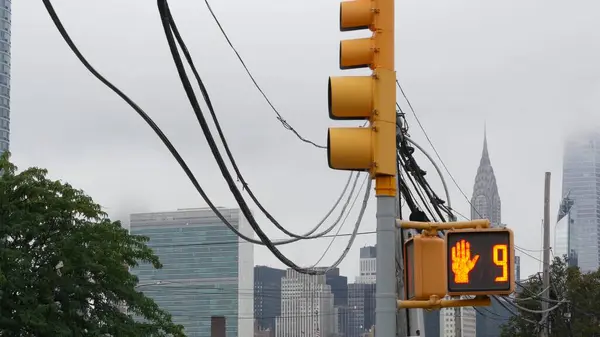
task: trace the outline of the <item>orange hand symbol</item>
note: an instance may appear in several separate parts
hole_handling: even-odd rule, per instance
[[[451,253],[452,251],[452,270],[455,276],[454,281],[458,284],[463,284],[469,282],[469,275],[470,271],[474,268],[479,258],[479,255],[476,255],[471,261],[471,254],[470,243],[464,240],[460,240],[462,241],[456,243],[456,247],[452,247]]]

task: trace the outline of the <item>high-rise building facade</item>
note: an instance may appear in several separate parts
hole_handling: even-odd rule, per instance
[[[139,278],[138,288],[148,296],[154,299],[157,304],[172,315],[175,322],[184,326],[187,337],[209,337],[211,333],[211,321],[224,318],[227,337],[253,337],[253,266],[253,245],[245,242],[227,228],[210,209],[183,209],[172,212],[134,214],[130,215],[130,232],[135,235],[143,235],[149,237],[148,245],[159,256],[163,269],[154,269],[150,264],[142,264],[130,271]],[[252,230],[239,209],[219,209],[228,221],[244,235],[253,236]]]
[[[366,332],[368,332],[375,324],[375,316],[376,296],[375,298],[376,287],[376,283],[352,283],[348,285],[348,301],[349,313],[347,333],[347,337],[359,337]]]
[[[0,86],[0,153],[9,150],[10,122],[10,83],[11,75],[10,71],[11,63],[11,0],[0,0]]]
[[[254,266],[254,317],[257,323],[257,327],[261,330],[268,330],[272,332],[274,337],[275,327],[275,318],[281,315],[281,283],[282,279],[285,275],[285,270],[273,268],[265,266]]]
[[[334,333],[338,336],[345,336],[347,333],[347,323],[349,319],[348,301],[348,277],[340,275],[340,271],[339,268],[332,268],[326,272],[326,283],[330,286],[334,298],[335,324]]]
[[[365,284],[376,283],[376,264],[377,257],[376,250],[376,246],[368,246],[360,248],[360,256],[359,275],[356,280],[357,283],[361,283]]]
[[[326,275],[312,275],[302,274],[289,268],[282,280],[281,307],[281,314],[276,320],[276,337],[330,337],[336,333],[337,312],[334,309],[334,296],[330,285],[328,285]]]
[[[331,286],[331,290],[334,296],[334,306],[346,306],[348,302],[348,280],[346,276],[341,276],[339,268],[333,268],[328,270],[326,274],[326,283]]]
[[[562,196],[568,196],[572,203],[567,217],[566,227],[568,231],[567,239],[563,239],[561,254],[565,251],[564,246],[567,246],[569,256],[576,257],[578,266],[585,272],[596,271],[600,266],[600,157],[600,131],[581,131],[567,139],[564,150],[563,161]]]
[[[484,141],[482,154],[476,176],[471,201],[471,219],[488,219],[493,227],[501,227],[501,202],[498,190],[496,179],[489,155],[487,139],[487,136],[484,132]]]

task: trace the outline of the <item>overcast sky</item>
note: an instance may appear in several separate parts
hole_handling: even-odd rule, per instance
[[[556,216],[560,194],[562,147],[565,131],[596,123],[600,90],[600,24],[597,19],[600,8],[598,1],[519,0],[491,1],[453,0],[397,0],[397,69],[399,78],[430,138],[462,190],[470,197],[482,149],[483,125],[487,122],[489,149],[502,201],[502,221],[515,231],[517,246],[531,251],[532,258],[521,253],[522,277],[539,270],[544,171],[552,171],[552,220]],[[34,165],[48,168],[54,178],[64,179],[91,194],[114,218],[127,219],[129,213],[206,206],[162,143],[129,106],[86,71],[64,43],[39,0],[14,0],[13,5],[11,150],[17,165],[23,168]],[[300,233],[312,227],[328,210],[342,189],[348,174],[328,169],[325,152],[301,142],[281,126],[248,77],[220,33],[201,0],[171,0],[172,12],[210,92],[231,148],[248,182],[268,210],[290,230]],[[54,0],[55,8],[75,42],[98,70],[129,95],[152,116],[180,150],[215,203],[222,206],[236,206],[218,170],[180,84],[162,30],[154,0]],[[336,124],[327,118],[327,76],[342,74],[337,65],[339,40],[358,35],[338,32],[338,0],[214,0],[213,9],[260,85],[290,124],[306,137],[325,144],[327,127]],[[330,239],[293,244],[282,251],[302,266],[317,262]],[[375,243],[374,235],[361,235],[341,267],[344,274],[355,276],[358,269],[358,247]],[[447,175],[454,207],[467,216],[470,206]],[[255,264],[282,266],[265,248],[255,249]],[[432,151],[412,114],[407,115],[412,138]],[[346,237],[335,242],[323,262],[333,262],[346,245]],[[429,171],[428,180],[442,194],[439,179],[421,154],[416,159]],[[375,229],[375,209],[369,206],[361,231]],[[274,227],[259,217],[271,237],[282,237]],[[356,216],[352,214],[343,231],[349,232]]]

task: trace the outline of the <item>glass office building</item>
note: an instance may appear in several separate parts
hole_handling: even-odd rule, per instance
[[[600,265],[600,140],[600,131],[593,130],[588,132],[581,131],[569,138],[565,144],[563,160],[562,195],[569,197],[571,203],[564,229],[558,239],[563,241],[561,245],[562,249],[561,254],[568,250],[569,256],[576,255],[578,266],[585,272],[597,270]]]
[[[11,45],[11,0],[0,0],[0,153],[9,150],[10,120],[10,77],[11,55],[10,51]]]
[[[157,270],[148,264],[143,264],[131,270],[139,279],[139,289],[154,300],[172,315],[175,322],[184,326],[188,337],[209,337],[211,332],[211,318],[221,316],[225,317],[227,337],[253,337],[253,309],[254,295],[253,245],[240,239],[222,223],[210,209],[184,209],[173,212],[132,214],[130,218],[130,229],[132,234],[148,236],[150,240],[148,244],[160,258],[163,268]],[[247,221],[238,209],[228,209],[220,208],[220,212],[243,234],[252,237],[253,233]]]

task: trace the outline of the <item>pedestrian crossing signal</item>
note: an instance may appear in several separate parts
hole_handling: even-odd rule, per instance
[[[489,229],[475,229],[451,230],[446,233],[446,250],[447,284],[448,295],[452,296],[469,295],[508,295],[514,292],[515,277],[514,272],[514,240],[512,231],[508,229],[487,228]]]

